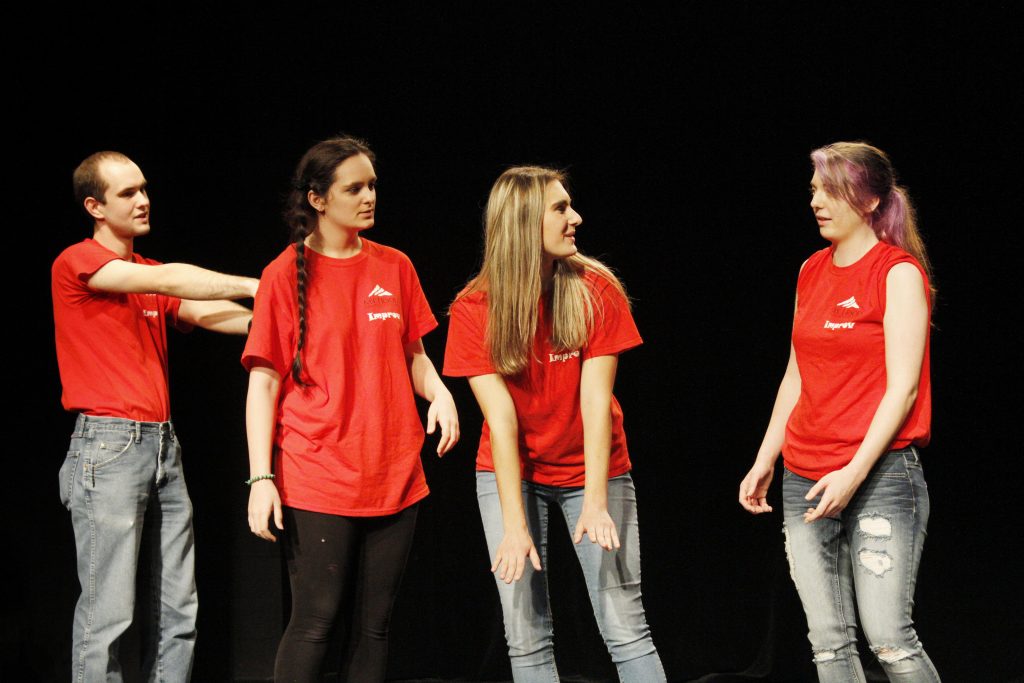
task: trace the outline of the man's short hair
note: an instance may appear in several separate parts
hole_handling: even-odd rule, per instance
[[[89,197],[93,197],[101,203],[105,202],[105,193],[108,187],[107,183],[100,173],[100,166],[103,161],[110,160],[131,163],[130,159],[122,153],[114,151],[101,151],[91,155],[81,162],[73,173],[73,187],[75,199],[80,207],[84,207],[84,201]]]

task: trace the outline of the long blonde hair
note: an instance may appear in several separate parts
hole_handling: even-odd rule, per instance
[[[543,294],[542,269],[542,226],[545,210],[544,196],[547,185],[553,181],[566,182],[566,175],[562,171],[536,166],[511,167],[500,175],[492,187],[485,212],[485,242],[482,268],[460,296],[476,291],[487,292],[488,314],[486,342],[494,368],[503,376],[514,376],[523,371],[530,360],[538,325],[538,303]],[[550,304],[552,315],[551,345],[558,351],[578,350],[585,345],[596,317],[602,314],[583,276],[589,271],[600,275],[625,296],[624,288],[612,271],[599,261],[578,253],[554,262]]]

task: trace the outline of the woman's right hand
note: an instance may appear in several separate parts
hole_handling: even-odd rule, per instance
[[[525,558],[528,557],[536,571],[542,571],[538,552],[529,533],[525,528],[513,531],[507,531],[498,547],[491,570],[501,580],[508,584],[520,580],[525,570],[526,565]]]
[[[269,519],[273,514],[274,523],[278,530],[283,530],[283,517],[280,496],[272,479],[265,479],[251,483],[250,492],[248,506],[248,521],[250,529],[254,534],[268,541],[275,542],[276,538],[271,532],[269,526]]]
[[[774,466],[769,466],[756,461],[754,465],[742,481],[739,488],[739,502],[742,507],[753,514],[760,514],[774,510],[767,502],[767,493],[774,474]]]

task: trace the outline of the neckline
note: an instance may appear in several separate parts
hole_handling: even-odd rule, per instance
[[[330,256],[317,251],[307,244],[305,250],[307,257],[311,260],[317,261],[318,263],[332,267],[348,267],[359,264],[367,258],[371,249],[372,242],[365,238],[361,238],[362,244],[362,249],[356,254],[350,257],[340,258]]]
[[[839,266],[834,261],[835,246],[830,246],[828,254],[828,264],[830,272],[839,273],[849,273],[868,260],[886,244],[883,240],[879,240],[866,252],[862,256],[852,263],[845,266]]]

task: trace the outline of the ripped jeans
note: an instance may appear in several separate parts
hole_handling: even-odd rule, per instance
[[[803,520],[804,511],[818,503],[803,498],[815,482],[785,469],[783,474],[784,530],[791,575],[799,593],[808,622],[810,640],[820,682],[866,681],[856,647],[858,618],[870,648],[892,682],[940,681],[938,674],[916,635],[911,615],[917,574],[929,515],[929,498],[917,450],[912,447],[884,453],[838,519],[820,519],[807,525]]]

